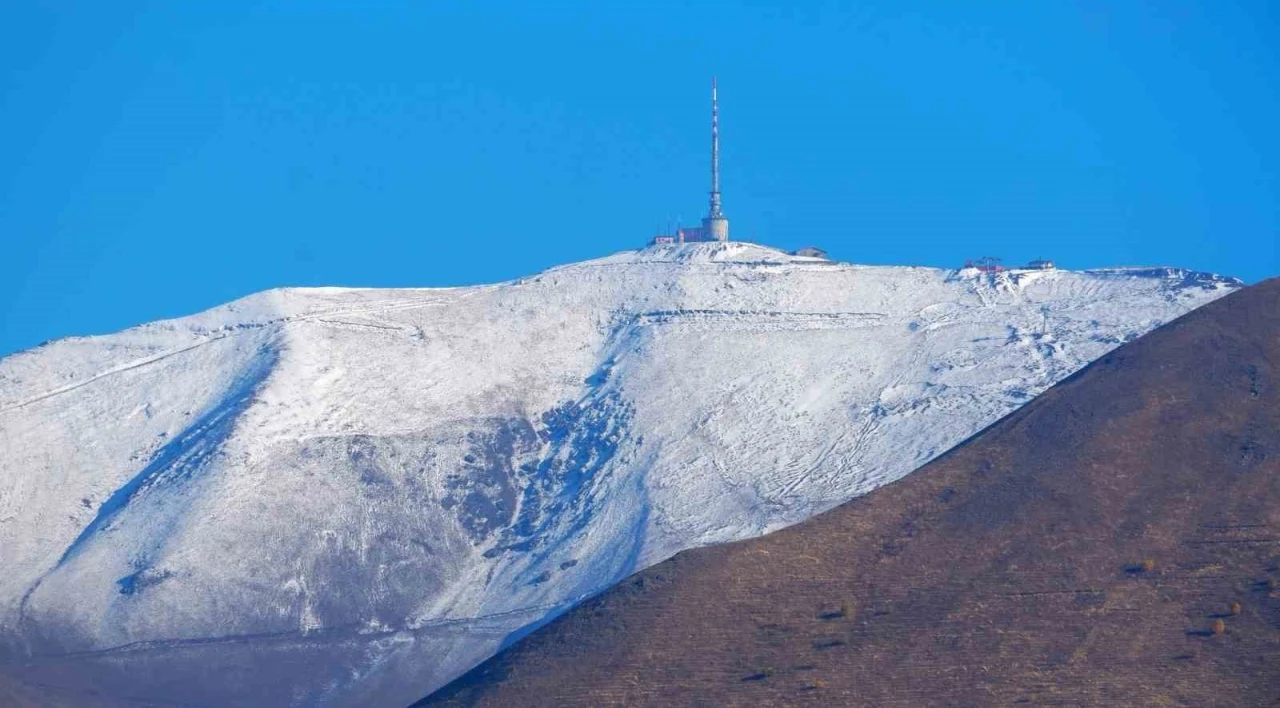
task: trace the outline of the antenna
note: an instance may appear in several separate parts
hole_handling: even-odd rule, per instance
[[[718,104],[716,79],[713,75],[711,98],[712,96],[712,143],[710,209],[709,218],[715,219],[722,218],[721,203],[719,184],[719,158],[718,135]]]

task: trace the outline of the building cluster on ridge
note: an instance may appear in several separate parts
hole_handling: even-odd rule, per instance
[[[729,235],[729,222],[722,210],[719,173],[719,143],[717,82],[713,76],[711,97],[711,184],[708,213],[701,221],[701,226],[684,227],[677,225],[672,232],[659,234],[652,239],[651,245],[676,244],[699,242],[727,242]],[[986,273],[1000,272],[1006,269],[999,258],[988,256],[964,262],[962,269],[974,269]],[[827,260],[828,256],[825,250],[812,246],[807,246],[791,252],[792,255]],[[1051,260],[1038,259],[1030,262],[1023,268],[1037,270],[1052,270],[1057,267]]]

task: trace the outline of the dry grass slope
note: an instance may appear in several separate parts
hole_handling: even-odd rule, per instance
[[[1280,280],[1270,280],[1206,306],[1103,358],[923,470],[803,524],[756,540],[687,552],[639,574],[545,627],[418,705],[440,706],[785,705],[947,706],[952,705],[1160,705],[1171,706],[1280,705],[1280,340]]]

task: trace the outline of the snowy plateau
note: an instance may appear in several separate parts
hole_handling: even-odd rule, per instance
[[[143,704],[402,706],[430,693],[524,634],[629,574],[692,547],[752,537],[793,524],[910,473],[1115,347],[1239,287],[1239,281],[1176,269],[984,272],[831,263],[740,242],[651,246],[497,285],[444,289],[283,289],[260,293],[191,317],[148,324],[113,335],[60,340],[0,361],[0,677]]]

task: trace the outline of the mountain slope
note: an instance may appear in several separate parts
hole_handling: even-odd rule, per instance
[[[750,537],[789,525],[904,475],[1120,343],[1232,290],[1233,281],[1178,270],[1001,273],[839,265],[736,242],[652,248],[570,266],[502,285],[436,290],[281,290],[256,295],[205,313],[102,337],[61,341],[0,362],[0,628],[0,661],[40,683],[148,700],[271,705],[349,705],[408,702],[466,671],[520,634],[629,574],[686,548]]]
[[[425,701],[422,706],[785,705],[1273,705],[1280,696],[1280,462],[1280,283],[1278,279],[1232,294],[1115,351],[946,455],[902,480],[794,527],[758,539],[682,553],[585,603]]]

